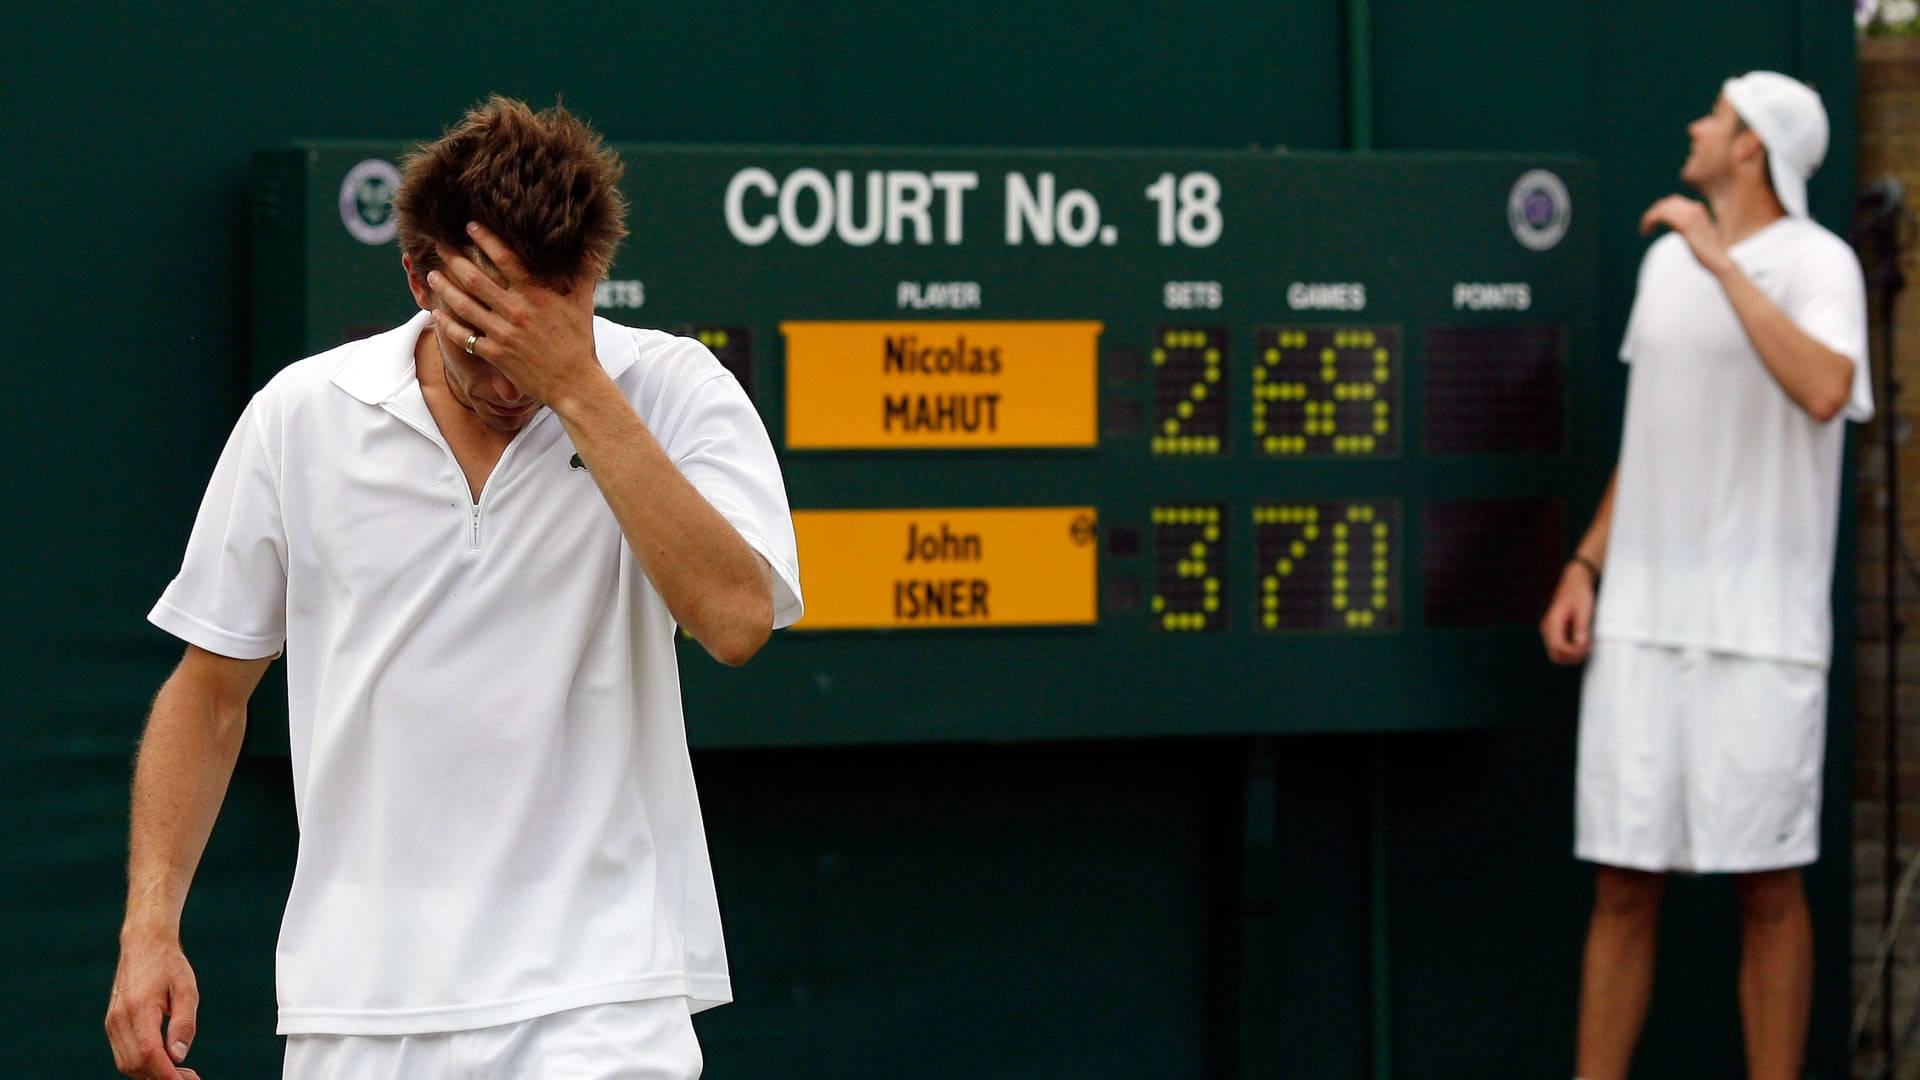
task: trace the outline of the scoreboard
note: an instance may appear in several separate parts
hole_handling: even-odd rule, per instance
[[[1598,335],[1593,167],[1576,157],[1063,150],[624,146],[631,233],[595,306],[613,320],[673,330],[704,342],[749,391],[781,456],[799,539],[806,617],[742,670],[723,669],[683,642],[689,734],[705,746],[1432,729],[1565,721],[1568,679],[1547,666],[1533,628],[1611,462],[1622,373]],[[402,145],[315,142],[257,155],[254,188],[254,361],[260,381],[293,359],[395,324],[409,314],[389,205]]]

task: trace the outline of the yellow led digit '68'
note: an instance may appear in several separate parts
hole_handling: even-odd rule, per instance
[[[1399,330],[1394,327],[1340,326],[1336,327],[1264,327],[1257,332],[1252,372],[1251,409],[1253,443],[1267,457],[1337,456],[1341,457],[1393,455],[1399,451]]]

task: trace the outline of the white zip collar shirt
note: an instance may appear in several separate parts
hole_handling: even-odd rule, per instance
[[[291,756],[301,846],[277,955],[281,1033],[402,1034],[494,1026],[594,1003],[685,995],[696,1009],[731,999],[718,911],[683,726],[671,615],[644,575],[559,420],[543,408],[515,435],[476,501],[427,408],[414,375],[413,347],[427,323],[424,312],[399,328],[290,365],[253,399],[235,429],[211,480],[180,571],[149,616],[157,626],[215,653],[247,659],[287,651]],[[759,418],[738,384],[698,342],[594,320],[601,362],[683,474],[774,568],[776,627],[799,618],[800,599],[792,525],[776,459]]]

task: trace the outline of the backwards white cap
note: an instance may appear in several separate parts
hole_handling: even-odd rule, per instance
[[[1807,217],[1806,182],[1822,162],[1828,143],[1829,121],[1818,93],[1802,82],[1771,71],[1756,71],[1726,81],[1721,89],[1729,104],[1766,147],[1773,190],[1789,215]]]

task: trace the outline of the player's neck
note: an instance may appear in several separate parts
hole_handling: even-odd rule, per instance
[[[1748,238],[1787,215],[1771,188],[1764,183],[1746,183],[1735,181],[1707,198],[1723,243],[1731,246]]]
[[[496,457],[513,438],[516,433],[495,431],[480,421],[470,407],[461,403],[450,387],[433,333],[429,330],[420,337],[415,350],[416,377],[424,400],[437,426],[458,457],[470,448],[483,447]]]

